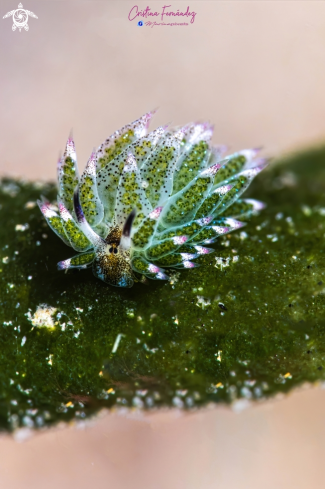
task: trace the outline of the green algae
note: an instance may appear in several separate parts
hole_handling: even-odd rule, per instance
[[[106,285],[95,278],[90,270],[58,272],[55,264],[71,255],[71,251],[48,227],[35,203],[40,194],[55,201],[56,190],[53,185],[39,185],[3,179],[0,189],[0,347],[0,429],[12,430],[19,426],[40,427],[74,419],[83,419],[104,407],[123,406],[154,408],[173,406],[188,408],[214,403],[230,403],[237,399],[263,399],[288,390],[306,381],[313,382],[324,379],[325,359],[325,263],[324,244],[325,222],[325,149],[319,149],[295,157],[272,167],[258,176],[245,195],[264,201],[268,205],[259,215],[251,218],[246,227],[220,238],[213,246],[217,252],[199,258],[200,267],[193,270],[174,272],[170,283],[155,281],[136,283],[132,289],[117,289]]]

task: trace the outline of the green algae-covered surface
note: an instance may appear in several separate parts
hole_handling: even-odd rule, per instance
[[[264,399],[289,390],[305,381],[323,380],[325,369],[325,148],[303,154],[273,167],[259,175],[245,195],[264,201],[268,205],[259,215],[251,218],[246,227],[223,237],[214,246],[217,253],[199,258],[200,268],[173,273],[171,282],[150,281],[136,284],[132,289],[113,288],[95,278],[91,270],[60,272],[55,268],[57,262],[71,256],[71,251],[47,226],[35,202],[40,193],[55,201],[55,187],[3,180],[0,189],[0,301],[0,429],[13,430],[19,426],[40,427],[63,421],[85,418],[104,407],[121,406],[154,409],[168,405],[188,409],[212,403],[229,403],[243,399]]]

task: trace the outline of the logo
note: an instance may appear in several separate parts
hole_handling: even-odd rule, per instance
[[[14,31],[18,28],[20,32],[23,27],[27,32],[29,30],[28,21],[28,16],[38,19],[38,18],[33,12],[23,9],[23,5],[19,2],[18,9],[10,11],[5,15],[4,15],[3,19],[7,18],[11,16],[13,17],[13,21],[12,30]]]
[[[195,11],[191,10],[189,6],[185,9],[181,10],[177,9],[178,10],[173,9],[172,5],[164,5],[160,11],[152,10],[148,5],[144,10],[139,9],[138,5],[134,5],[131,9],[128,15],[129,22],[137,19],[137,26],[143,26],[143,25],[151,27],[158,26],[187,26],[194,23],[196,15]],[[148,20],[144,21],[138,20],[140,16],[141,17]]]

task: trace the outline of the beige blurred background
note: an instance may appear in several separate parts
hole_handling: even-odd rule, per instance
[[[295,393],[284,399],[272,400],[236,413],[225,407],[207,409],[191,414],[182,414],[176,411],[144,415],[134,412],[128,415],[108,414],[84,428],[64,427],[41,433],[21,443],[6,437],[0,438],[0,487],[6,489],[108,489],[310,489],[324,489],[325,421],[325,391],[320,389],[307,389]],[[19,433],[22,439],[25,433]]]
[[[1,19],[5,13],[17,7],[19,0],[1,0],[0,25],[0,155],[0,174],[24,175],[30,178],[55,178],[57,157],[72,128],[74,134],[80,166],[84,167],[92,149],[118,128],[153,108],[160,107],[153,124],[180,124],[199,119],[207,119],[215,124],[214,142],[227,144],[233,149],[264,145],[266,154],[274,156],[323,140],[325,136],[325,2],[321,1],[178,1],[163,2],[157,1],[47,1],[23,0],[24,7],[34,12],[39,18],[29,18],[29,32],[11,32],[12,18]],[[195,22],[186,27],[138,27],[136,21],[128,21],[128,13],[135,4],[160,11],[163,4],[172,5],[173,9],[185,10],[187,5],[197,13]]]
[[[47,1],[23,0],[24,8],[33,11],[39,18],[29,20],[29,32],[12,32],[12,19],[0,19],[0,174],[23,176],[32,179],[55,179],[57,157],[71,129],[75,138],[80,167],[83,168],[92,149],[118,128],[153,108],[161,107],[154,120],[154,126],[168,122],[182,124],[192,120],[207,119],[215,124],[214,143],[226,143],[233,149],[264,145],[265,154],[277,157],[325,140],[325,1],[177,1],[173,2],[147,1]],[[64,489],[75,485],[82,489],[111,487],[115,489],[141,488],[174,489],[252,489],[323,488],[325,390],[317,389],[299,392],[283,400],[252,407],[238,415],[224,407],[180,417],[176,412],[159,413],[141,418],[109,415],[82,431],[70,428],[40,434],[20,444],[4,435],[0,440],[0,486],[6,489]],[[135,21],[128,21],[128,13],[135,4],[160,11],[163,5],[172,5],[173,9],[185,10],[188,4],[197,14],[195,22],[186,27],[138,27]],[[19,0],[0,0],[0,17],[17,7]]]

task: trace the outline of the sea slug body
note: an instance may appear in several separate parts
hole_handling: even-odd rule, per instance
[[[92,267],[94,275],[110,285],[121,287],[131,287],[139,274],[151,279],[167,280],[166,268],[192,268],[198,265],[192,261],[201,255],[214,252],[205,246],[215,242],[218,237],[241,227],[244,223],[237,221],[265,207],[262,203],[253,199],[239,199],[252,180],[266,165],[266,161],[258,157],[258,149],[245,150],[226,156],[224,147],[210,145],[213,129],[209,123],[192,123],[180,128],[170,129],[162,126],[151,132],[146,131],[154,112],[150,112],[112,134],[90,157],[83,173],[79,175],[74,141],[69,137],[63,157],[58,161],[58,211],[44,198],[37,202],[49,226],[66,244],[79,253],[75,256],[57,263],[60,270]]]

